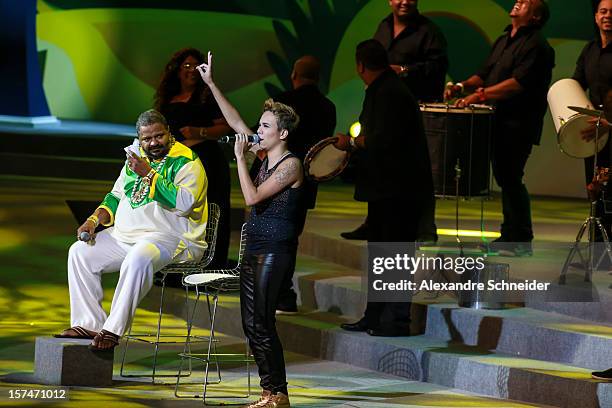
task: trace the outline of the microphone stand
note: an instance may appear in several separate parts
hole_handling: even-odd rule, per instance
[[[604,258],[607,255],[611,265],[612,263],[612,250],[607,233],[601,222],[601,218],[596,216],[597,205],[601,199],[593,197],[590,204],[590,212],[580,228],[575,240],[574,244],[567,257],[563,266],[559,279],[559,284],[563,286],[566,282],[567,271],[576,255],[578,255],[581,264],[585,270],[584,282],[591,282],[593,271],[597,269]],[[600,137],[601,123],[603,112],[601,112],[598,117],[595,127],[594,160],[593,167],[593,180],[597,176],[598,168],[598,146]],[[596,245],[596,231],[599,230],[603,240],[602,244],[605,250],[599,257],[595,264],[595,256],[594,245]],[[588,243],[586,257],[584,257],[581,251],[580,246],[581,241],[588,227]]]
[[[454,168],[455,172],[455,185],[456,189],[455,200],[455,214],[456,234],[455,238],[458,246],[460,250],[460,256],[463,257],[464,255],[464,248],[463,243],[460,238],[459,231],[459,184],[462,170],[460,164],[460,160],[458,157],[456,164]]]

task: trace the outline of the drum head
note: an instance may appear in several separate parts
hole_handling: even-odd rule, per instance
[[[319,142],[311,148],[305,158],[304,163],[306,174],[309,178],[315,181],[320,182],[331,180],[343,171],[347,165],[349,160],[349,152],[337,149],[333,144],[337,141],[337,137],[330,137]]]
[[[586,158],[594,155],[595,149],[595,139],[588,141],[583,140],[581,134],[582,130],[589,126],[588,122],[589,116],[576,114],[561,126],[558,135],[558,143],[561,151],[573,158]],[[601,151],[608,141],[608,131],[600,131],[597,149],[597,153]]]
[[[481,104],[475,104],[465,107],[456,107],[456,106],[444,103],[430,103],[428,104],[420,104],[420,110],[423,112],[446,113],[447,114],[482,114],[489,115],[493,114],[494,110],[492,106]]]

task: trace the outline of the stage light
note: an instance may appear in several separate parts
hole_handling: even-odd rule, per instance
[[[350,136],[354,138],[358,136],[360,134],[361,128],[361,124],[358,122],[354,122],[350,127],[349,132]]]
[[[498,232],[485,231],[475,230],[459,230],[458,235],[464,237],[475,237],[496,238],[502,235]],[[447,236],[456,236],[458,231],[454,229],[437,229],[437,234]]]

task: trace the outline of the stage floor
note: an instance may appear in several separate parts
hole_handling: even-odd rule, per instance
[[[0,405],[15,406],[20,405],[7,399],[9,389],[33,388],[27,380],[33,369],[34,340],[38,336],[49,335],[64,329],[69,324],[69,303],[65,266],[68,248],[74,240],[76,224],[64,200],[100,200],[112,186],[111,182],[49,179],[13,176],[0,176],[0,263],[4,275],[0,288]],[[471,395],[465,392],[432,384],[418,382],[336,362],[319,360],[296,353],[287,353],[290,392],[294,406],[315,407],[375,407],[379,406],[452,407],[502,407],[542,406],[536,404],[516,403]],[[351,230],[362,222],[367,205],[352,201],[352,186],[335,182],[321,185],[317,207],[309,216],[306,230],[338,241],[339,232]],[[113,389],[72,388],[70,402],[53,406],[92,406],[104,402],[127,407],[150,406],[196,406],[199,402],[172,399],[173,386],[155,386],[145,383],[120,380]],[[581,223],[588,214],[588,202],[580,200],[543,198],[534,198],[532,202],[536,244],[572,242]],[[481,201],[460,201],[460,230],[479,230]],[[453,229],[455,224],[455,202],[441,199],[437,204],[437,221],[439,229]],[[500,201],[494,199],[484,203],[485,231],[497,231],[501,218]],[[109,308],[117,273],[105,278],[105,307]],[[235,207],[245,206],[238,187],[234,185],[231,204]],[[145,312],[145,324],[153,324],[154,314]],[[454,237],[441,235],[441,242],[454,242]],[[31,400],[23,406],[33,406]],[[470,238],[474,243],[479,238]]]

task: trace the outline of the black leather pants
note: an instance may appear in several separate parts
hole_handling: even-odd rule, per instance
[[[280,287],[287,274],[291,272],[294,261],[294,254],[274,254],[252,255],[246,254],[243,264],[240,277],[241,290],[240,294],[242,319],[243,328],[259,370],[260,382],[261,387],[273,393],[282,392],[287,394],[287,385],[284,359],[282,346],[276,330],[276,324],[275,314]]]

